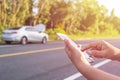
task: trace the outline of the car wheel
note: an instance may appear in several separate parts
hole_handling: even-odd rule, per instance
[[[47,38],[45,36],[42,40],[43,45],[44,44],[47,43]]]
[[[5,41],[6,44],[11,44],[11,41]]]
[[[27,38],[26,37],[22,37],[21,42],[21,44],[26,45],[27,43]]]

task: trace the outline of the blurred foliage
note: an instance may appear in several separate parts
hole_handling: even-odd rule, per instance
[[[77,34],[82,36],[85,35],[91,36],[92,35],[114,35],[118,35],[120,32],[120,18],[114,15],[114,8],[111,12],[111,15],[107,15],[107,11],[109,11],[102,5],[103,6],[99,6],[97,1],[95,0],[0,0],[0,33],[5,29],[11,27],[27,25],[34,25],[39,24],[41,23],[46,25],[47,29],[46,33],[47,32],[50,36],[52,36],[56,39],[58,38],[54,37],[56,33],[57,32],[59,32],[68,34],[73,35],[77,35]],[[33,12],[34,9],[38,10],[37,12]]]
[[[46,33],[50,35],[49,36],[50,41],[56,40],[60,40],[58,39],[60,38],[55,35],[59,32],[60,33],[66,34],[66,33],[61,27],[61,26],[56,27],[58,28],[50,29],[46,30]]]

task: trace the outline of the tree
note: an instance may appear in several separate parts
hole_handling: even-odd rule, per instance
[[[51,24],[46,26],[50,26],[48,27],[54,29],[57,25],[62,24],[63,20],[66,16],[68,14],[67,9],[68,5],[67,4],[64,0],[58,1],[57,0],[53,3],[55,4],[52,4],[50,10],[49,9],[50,15],[50,21],[49,19],[48,24]]]

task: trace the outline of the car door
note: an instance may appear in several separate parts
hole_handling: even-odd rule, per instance
[[[38,31],[35,27],[33,31],[34,31],[34,35],[33,33],[35,41],[40,42],[38,41],[42,41],[43,35],[43,33]]]
[[[33,42],[36,41],[35,36],[36,33],[35,32],[33,28],[34,27],[28,27],[24,30],[26,30],[26,33],[28,37],[29,42]]]
[[[39,25],[35,25],[34,28],[36,32],[36,40],[38,41],[42,41],[43,37],[45,36],[44,32],[46,29],[45,25],[41,24],[37,24]]]

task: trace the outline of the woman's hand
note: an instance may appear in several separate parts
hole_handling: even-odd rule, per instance
[[[119,54],[120,55],[120,51],[119,49],[113,46],[107,42],[102,40],[100,41],[94,42],[87,44],[84,46],[83,45],[82,51],[88,50],[89,55],[94,56],[100,58],[106,58],[114,60],[117,60],[117,57],[119,57],[120,59],[120,56],[119,56],[117,55]]]
[[[67,54],[68,55],[70,59],[79,71],[80,72],[89,80],[120,80],[120,77],[116,76],[113,75],[100,70],[95,68],[91,66],[90,65],[88,61],[87,61],[83,55],[84,54],[79,47],[77,47],[73,45],[72,44],[69,40],[64,40],[66,45],[65,49]],[[95,42],[88,44],[81,49],[84,51],[90,49],[89,51],[88,51],[90,55],[95,56],[100,58],[101,57],[113,59],[115,59],[115,55],[118,55],[120,51],[119,49],[114,47],[108,43],[104,41],[97,41],[99,42]],[[120,57],[117,58],[120,59]]]
[[[79,48],[79,45],[78,47],[74,47],[70,41],[66,39],[64,40],[66,45],[65,50],[68,56],[72,62],[76,67],[80,66],[81,64],[90,65],[88,61],[85,59],[84,54]]]

